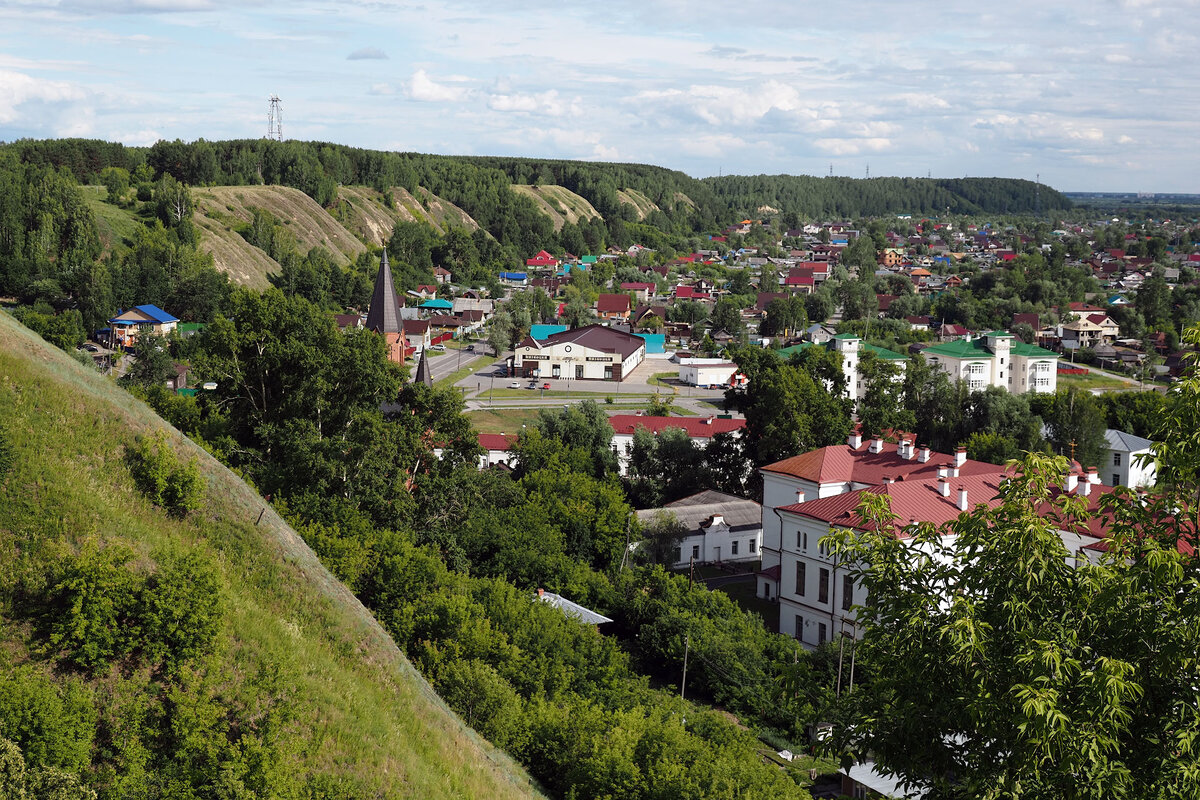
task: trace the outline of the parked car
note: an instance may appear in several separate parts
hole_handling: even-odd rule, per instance
[[[536,381],[530,381],[526,388],[532,390],[536,390],[538,387]]]
[[[445,351],[446,349],[444,345],[438,344],[429,346],[431,350],[438,351]]]
[[[545,384],[544,382],[541,388],[544,390],[548,390],[551,388],[550,383],[546,382]]]
[[[521,389],[521,382],[515,380],[510,382],[509,387],[511,389]]]

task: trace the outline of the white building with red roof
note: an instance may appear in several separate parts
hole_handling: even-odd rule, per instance
[[[909,539],[908,527],[916,522],[942,526],[978,504],[997,505],[1000,484],[1008,475],[1004,467],[968,459],[961,448],[953,456],[915,447],[915,438],[901,434],[897,444],[877,439],[866,442],[853,433],[847,444],[822,448],[763,467],[763,568],[757,577],[757,595],[779,602],[779,632],[796,638],[807,646],[817,646],[840,635],[857,636],[856,608],[865,604],[865,591],[854,582],[849,564],[841,563],[821,540],[833,529],[866,530],[856,511],[865,492],[887,495],[897,520],[894,534]],[[1112,489],[1102,485],[1094,468],[1085,472],[1075,463],[1061,491],[1087,496],[1094,511],[1100,495]],[[1097,516],[1089,527],[1078,531],[1059,531],[1065,545],[1072,554],[1102,548],[1105,531]]]
[[[745,426],[745,419],[728,419],[714,416],[702,417],[672,417],[643,415],[639,413],[632,415],[613,415],[608,418],[613,429],[612,446],[618,457],[620,474],[625,475],[632,450],[634,434],[640,427],[657,436],[664,430],[671,428],[684,430],[697,445],[704,447],[711,441],[712,437],[720,433],[729,433],[740,436]]]

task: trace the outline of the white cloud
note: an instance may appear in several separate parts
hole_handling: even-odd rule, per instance
[[[1128,54],[1114,53],[1104,55],[1104,62],[1111,64],[1127,64],[1132,62],[1132,58]]]
[[[823,138],[815,140],[813,144],[820,150],[826,153],[837,156],[846,156],[872,152],[880,152],[893,148],[892,140],[886,138],[876,137],[874,138]]]
[[[111,140],[117,141],[130,146],[150,146],[164,137],[158,131],[145,129],[132,132],[118,133],[111,134],[107,137]]]
[[[20,115],[18,108],[26,103],[37,102],[49,104],[60,104],[82,100],[86,95],[85,91],[77,85],[64,81],[47,80],[10,70],[0,70],[0,124],[9,124],[19,119]]]
[[[368,91],[368,95],[383,96],[389,96],[395,94],[395,88],[386,82],[379,82],[371,85]]]
[[[458,102],[466,98],[468,92],[466,88],[439,83],[430,78],[424,69],[419,69],[414,72],[408,87],[409,96],[416,100],[427,102]]]

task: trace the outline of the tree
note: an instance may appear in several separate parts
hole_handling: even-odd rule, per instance
[[[743,439],[747,455],[756,467],[814,449],[844,441],[851,427],[850,401],[825,389],[802,367],[788,364],[761,372],[758,378],[751,380],[739,404],[747,419]]]
[[[1045,397],[1039,396],[1034,399],[1034,410],[1039,412],[1046,422],[1047,439],[1058,454],[1073,458],[1085,467],[1101,465],[1101,460],[1107,449],[1105,416],[1097,399],[1088,391],[1070,388]]]
[[[868,438],[880,435],[886,430],[909,431],[916,426],[916,415],[903,405],[904,385],[902,367],[891,361],[881,358],[869,349],[864,349],[861,354],[858,370],[863,389],[858,402],[858,413],[863,435]]]
[[[744,326],[741,316],[741,308],[737,301],[726,296],[718,301],[712,313],[710,323],[712,330],[724,330],[735,338],[739,338],[744,332]]]
[[[120,167],[107,167],[99,173],[99,182],[106,187],[108,201],[115,204],[121,204],[130,187],[130,176],[128,171]]]
[[[637,553],[639,559],[650,564],[661,564],[669,568],[676,562],[675,553],[688,531],[686,527],[672,511],[659,509],[649,519],[641,525],[641,534],[643,538]]]
[[[1194,611],[1200,606],[1199,561],[1180,540],[1197,541],[1197,508],[1177,492],[1139,503],[1122,487],[1100,501],[1110,521],[1107,552],[1091,558],[1072,558],[1058,532],[1088,522],[1087,502],[1079,497],[1054,499],[1068,466],[1065,458],[1031,453],[1001,488],[997,507],[979,506],[939,530],[925,523],[910,528],[901,540],[885,497],[867,493],[858,513],[867,524],[859,534],[834,534],[831,545],[870,596],[870,612],[859,617],[864,632],[857,654],[866,674],[839,703],[833,741],[843,753],[873,757],[880,767],[938,797],[1068,797],[1082,799],[1198,796],[1200,761],[1194,744],[1200,732],[1194,685],[1200,678],[1194,655],[1200,642]],[[1194,478],[1199,461],[1193,428],[1176,427],[1159,456]],[[1185,413],[1195,423],[1195,402]],[[934,664],[938,680],[927,679]]]
[[[132,366],[124,378],[127,383],[144,387],[163,385],[166,380],[175,376],[174,365],[167,340],[161,336],[144,332],[138,336],[137,353]]]

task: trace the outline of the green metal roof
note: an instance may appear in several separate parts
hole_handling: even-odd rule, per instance
[[[832,336],[833,339],[845,340],[852,339],[857,339],[861,338],[854,334],[850,333],[842,333]]]
[[[1006,331],[1001,331],[993,331],[982,334],[982,336],[987,337],[1000,337],[1015,338],[1014,335]]]
[[[1011,351],[1014,355],[1030,358],[1053,358],[1057,359],[1058,354],[1047,349],[1031,345],[1026,344],[1022,342],[1012,344]]]
[[[925,354],[935,355],[963,359],[973,358],[978,359],[994,357],[994,353],[987,349],[985,339],[979,338],[968,341],[959,340],[931,346],[922,351]],[[1057,358],[1057,354],[1051,351],[1017,341],[1010,346],[1010,352],[1014,355],[1030,358]]]
[[[880,347],[864,343],[863,348],[872,352],[877,356],[886,360],[901,361],[906,361],[908,356]]]
[[[993,358],[994,354],[985,347],[982,339],[969,340],[971,341],[958,340],[932,346],[923,350],[922,354],[930,354],[955,358]]]
[[[861,349],[869,350],[874,353],[879,357],[889,360],[896,361],[906,361],[908,357],[902,354],[869,344],[864,342]],[[802,342],[796,345],[776,351],[778,355],[784,358],[789,358],[792,354],[797,353],[814,346],[818,346],[811,342]]]

